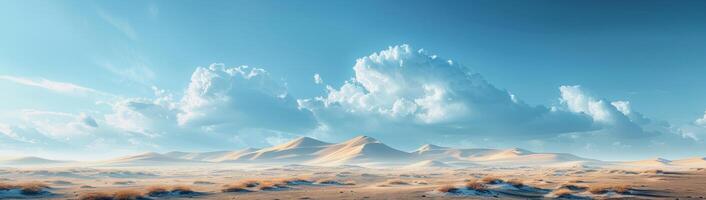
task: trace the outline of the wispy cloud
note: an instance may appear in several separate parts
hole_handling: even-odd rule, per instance
[[[128,21],[123,19],[119,18],[113,16],[101,9],[98,9],[98,13],[101,18],[117,29],[129,38],[133,40],[137,40],[137,33]]]
[[[56,92],[68,94],[89,95],[114,96],[110,94],[90,88],[85,87],[70,83],[54,81],[45,79],[44,78],[34,79],[23,77],[14,76],[0,75],[0,80],[4,80],[28,86],[36,87],[45,89]]]

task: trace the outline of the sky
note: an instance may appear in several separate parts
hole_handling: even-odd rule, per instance
[[[95,159],[146,151],[208,151],[270,146],[304,135],[335,143],[358,135],[370,135],[398,149],[412,150],[425,143],[464,148],[503,148],[518,147],[541,152],[564,152],[592,158],[612,160],[706,156],[706,78],[706,24],[705,1],[367,1],[28,1],[0,1],[0,134],[1,156],[35,155],[78,160]]]

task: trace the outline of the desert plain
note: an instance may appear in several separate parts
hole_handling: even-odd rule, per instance
[[[520,149],[457,149],[426,144],[413,152],[396,150],[373,138],[361,136],[339,143],[328,143],[305,137],[269,148],[211,152],[185,152],[147,153],[97,161],[62,161],[36,157],[22,157],[0,161],[0,199],[268,199],[501,199],[706,199],[706,160],[702,158],[689,158],[678,160],[670,160],[659,158],[637,161],[603,161],[559,153],[538,153]]]

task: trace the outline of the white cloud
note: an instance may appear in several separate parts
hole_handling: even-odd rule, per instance
[[[131,62],[122,63],[120,67],[108,62],[100,64],[103,68],[116,75],[120,77],[133,82],[138,83],[142,85],[151,86],[153,80],[156,76],[154,72],[145,64],[144,60],[137,58],[125,58]]]
[[[703,127],[706,127],[706,111],[703,117],[698,119],[694,121],[695,124]]]
[[[98,126],[97,122],[90,116],[84,113],[77,115],[67,113],[46,111],[34,110],[23,110],[21,113],[21,118],[39,132],[51,138],[63,139],[81,136],[90,135]]]
[[[130,39],[132,40],[136,40],[138,36],[137,37],[137,33],[128,21],[123,19],[119,18],[113,16],[101,9],[98,9],[98,13],[100,17],[108,23]]]
[[[28,86],[37,87],[56,92],[68,94],[89,95],[112,96],[110,94],[93,89],[85,87],[70,83],[54,81],[41,78],[37,79],[33,79],[24,77],[13,76],[1,75],[0,80],[5,80]]]
[[[140,134],[149,137],[155,137],[164,134],[171,129],[167,129],[176,125],[176,111],[172,110],[161,105],[156,104],[152,101],[148,99],[143,99],[136,98],[132,99],[124,99],[117,102],[112,105],[113,113],[105,115],[105,120],[107,124],[120,130],[130,133]]]
[[[544,107],[527,105],[507,91],[499,89],[489,83],[479,74],[471,73],[469,69],[421,50],[416,51],[407,45],[401,45],[358,59],[353,67],[355,76],[338,88],[327,86],[327,95],[320,97],[299,100],[300,107],[311,110],[328,133],[336,134],[378,134],[393,137],[404,135],[414,135],[417,140],[443,135],[503,136],[516,135],[515,139],[545,137],[572,131],[586,131],[594,129],[588,116]]]
[[[315,84],[323,84],[323,80],[322,79],[318,73],[314,74],[314,80]]]
[[[185,126],[224,125],[243,128],[248,127],[254,127],[269,128],[282,131],[302,131],[315,125],[314,119],[308,111],[298,109],[296,102],[289,94],[285,84],[274,80],[264,69],[243,66],[237,67],[226,67],[222,64],[213,64],[208,67],[198,67],[192,75],[190,83],[179,103],[180,111],[177,116],[179,124]]]

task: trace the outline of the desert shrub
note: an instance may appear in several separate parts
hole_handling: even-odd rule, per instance
[[[238,185],[239,183],[242,187],[246,187],[250,188],[258,186],[260,184],[258,180],[243,180],[237,183]]]
[[[154,196],[152,197],[167,195],[169,192],[167,188],[163,186],[151,186],[147,188],[147,195],[150,196]]]
[[[197,184],[206,185],[214,184],[213,182],[205,181],[194,181],[193,184]]]
[[[560,198],[562,197],[566,197],[571,195],[575,192],[574,191],[567,189],[558,189],[553,191],[552,190],[552,194],[556,197]]]
[[[567,182],[569,183],[582,183],[585,181],[581,180],[575,179],[577,180],[571,180]]]
[[[181,195],[188,194],[194,194],[195,192],[191,187],[183,185],[178,185],[180,186],[174,186],[171,190],[172,193],[176,193]]]
[[[84,193],[80,195],[78,199],[81,200],[113,200],[113,196],[109,194],[102,192],[90,192],[88,193]]]
[[[481,182],[467,182],[465,185],[466,188],[470,190],[483,191],[487,191],[488,189],[487,185]]]
[[[458,188],[455,187],[451,185],[444,185],[442,186],[441,186],[437,188],[436,187],[436,191],[446,193],[451,193],[458,192]]]
[[[125,189],[127,190],[122,190],[116,191],[113,195],[113,199],[116,200],[137,200],[144,199],[142,193],[136,190],[131,190]]]
[[[505,182],[515,187],[520,187],[525,186],[524,181],[519,179],[512,179]]]
[[[240,183],[234,183],[236,184],[232,184],[224,185],[224,187],[222,190],[222,192],[251,192],[251,191],[247,189],[247,188],[244,184]]]
[[[608,185],[610,186],[602,185],[595,185],[590,187],[589,188],[589,192],[593,194],[604,194],[611,191],[617,193],[622,194],[629,193],[631,189],[631,187],[627,185]]]
[[[499,178],[492,176],[487,176],[481,179],[482,184],[483,183],[488,184],[496,184],[503,183],[503,180]]]
[[[287,188],[287,184],[282,182],[263,181],[256,187],[260,190],[271,190],[283,188]]]
[[[277,182],[283,183],[288,185],[304,183],[312,183],[311,179],[310,181],[309,179],[296,177],[297,178],[290,178],[276,179],[272,181]]]
[[[15,185],[10,184],[6,183],[0,183],[0,190],[9,190],[17,188],[17,186]]]
[[[392,185],[408,185],[409,183],[403,180],[395,179],[391,179],[393,180],[387,180],[387,184]]]
[[[49,186],[43,183],[37,182],[28,182],[30,183],[26,183],[19,185],[20,191],[21,194],[26,195],[38,195],[43,193],[45,188],[46,189],[50,187]]]
[[[650,170],[646,170],[641,173],[650,174],[662,174],[665,172],[662,170],[657,169],[654,169]]]
[[[575,191],[578,190],[584,190],[588,187],[584,186],[578,185],[566,183],[561,185],[556,189],[566,189]]]

